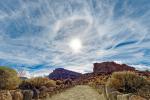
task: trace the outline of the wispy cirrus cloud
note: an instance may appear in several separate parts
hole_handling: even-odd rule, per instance
[[[124,1],[118,0],[56,0],[5,0],[5,2],[0,0],[0,64],[9,66],[13,67],[17,69],[27,70],[32,73],[47,73],[47,70],[51,70],[57,67],[62,67],[82,72],[88,72],[92,70],[92,62],[111,61],[121,61],[122,63],[126,63],[130,65],[138,65],[149,66],[150,50],[150,17],[149,19],[150,13],[149,0],[126,0]],[[78,38],[82,41],[83,47],[79,54],[73,53],[68,44],[72,38]]]

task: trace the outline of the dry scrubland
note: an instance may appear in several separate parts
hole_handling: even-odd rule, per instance
[[[74,81],[70,79],[62,80],[51,80],[47,78],[43,78],[39,77],[25,80],[19,80],[21,79],[17,76],[17,72],[12,69],[4,67],[0,67],[0,100],[38,100],[36,99],[44,100],[149,100],[150,98],[150,80],[149,76],[141,76],[134,72],[125,71],[121,72],[115,72],[111,75],[112,74],[106,75],[93,75],[75,80]]]
[[[124,71],[122,72],[115,72],[111,75],[110,75],[108,79],[108,76],[100,76],[100,78],[96,78],[96,80],[93,80],[88,84],[97,90],[100,94],[104,94],[106,100],[150,100],[150,82],[149,77],[143,76],[139,76],[137,73],[128,71]]]

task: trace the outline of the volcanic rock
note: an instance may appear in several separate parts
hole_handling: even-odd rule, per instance
[[[49,78],[52,79],[57,80],[70,79],[77,79],[78,78],[83,74],[79,73],[73,71],[67,70],[63,68],[57,68],[59,69],[55,69],[52,73],[49,74]]]
[[[32,100],[33,95],[33,91],[31,90],[24,90],[23,93],[23,100]]]
[[[118,64],[114,62],[104,62],[100,63],[94,63],[93,73],[94,72],[95,73],[99,73],[110,74],[114,72],[121,71],[135,71],[135,68],[133,67],[131,67],[125,64]]]

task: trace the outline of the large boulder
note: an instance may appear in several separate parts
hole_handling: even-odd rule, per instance
[[[23,100],[32,100],[33,96],[33,91],[31,90],[23,90]]]
[[[114,72],[121,71],[135,71],[135,68],[133,67],[131,67],[125,64],[118,64],[114,62],[104,62],[100,63],[94,63],[93,73],[94,72],[95,73],[99,73],[110,74]]]
[[[11,93],[12,99],[15,100],[23,100],[23,95],[21,91],[22,90],[14,90],[10,91]]]
[[[0,93],[0,100],[12,100],[12,97],[9,91],[7,90],[1,90]]]
[[[112,91],[114,92],[111,92],[107,94],[108,96],[108,100],[118,100],[117,97],[117,96],[121,94],[121,93],[117,91]],[[123,100],[124,100],[124,99],[123,98]]]
[[[129,100],[129,99],[131,95],[132,94],[123,94],[121,95],[117,95],[117,100]]]
[[[113,89],[106,86],[105,87],[105,94],[108,100],[116,100],[117,99],[117,95],[120,94],[118,91],[116,91]]]
[[[45,98],[49,96],[48,91],[50,90],[45,86],[43,86],[39,89],[40,91],[39,97],[41,98]]]
[[[144,98],[136,95],[132,95],[129,99],[130,100],[148,100]]]
[[[35,99],[39,99],[39,97],[40,91],[38,89],[34,88],[33,91],[33,98]]]

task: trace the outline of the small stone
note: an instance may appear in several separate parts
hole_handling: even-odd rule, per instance
[[[128,99],[131,100],[146,100],[146,99],[140,96],[134,95],[133,95]]]

